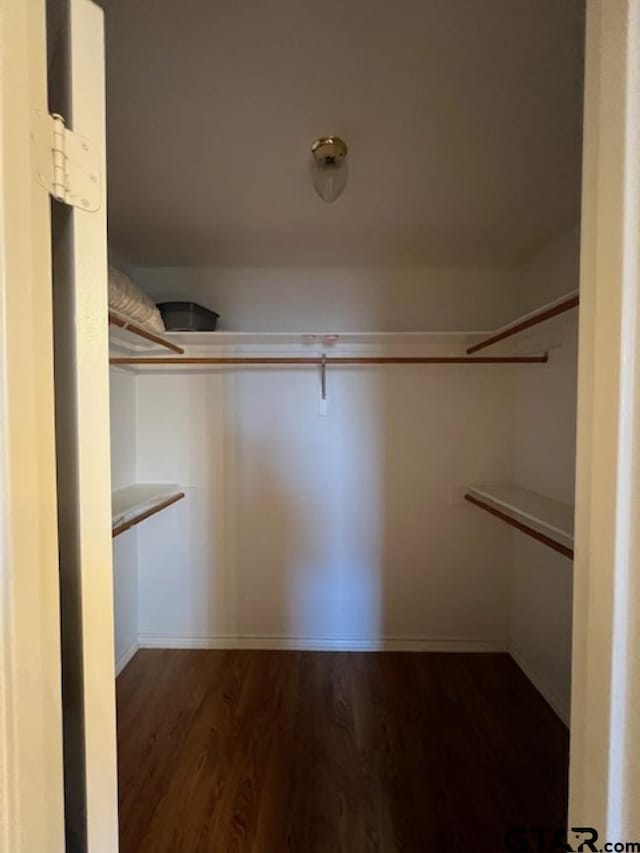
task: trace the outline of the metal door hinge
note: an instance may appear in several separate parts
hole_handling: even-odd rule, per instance
[[[101,203],[101,187],[99,163],[97,153],[89,140],[66,128],[63,117],[36,111],[32,133],[32,141],[34,148],[37,180],[56,200],[89,212],[98,211]]]

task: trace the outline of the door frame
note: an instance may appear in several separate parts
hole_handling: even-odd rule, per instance
[[[631,522],[640,515],[640,371],[638,367],[640,240],[640,0],[588,0],[581,245],[581,286],[574,604],[570,825],[593,825],[610,840],[640,838],[640,814],[632,806],[640,800],[640,681],[636,674],[640,652],[640,525]],[[33,108],[46,106],[45,0],[2,0],[0,15],[1,78],[0,83],[0,396],[2,475],[0,482],[0,543],[3,565],[0,592],[0,849],[14,853],[61,853],[64,849],[58,575],[51,310],[50,203],[45,191],[37,184],[29,140]],[[108,800],[115,789],[115,746],[110,718],[105,722]],[[114,673],[104,666],[90,680],[91,700],[108,694]],[[105,643],[111,630],[102,621]]]
[[[66,832],[68,847],[93,853],[115,853],[118,849],[118,818],[112,534],[107,251],[104,11],[92,0],[55,0],[63,9],[64,20],[50,60],[49,109],[63,114],[68,129],[86,142],[92,155],[91,169],[95,176],[96,209],[57,205],[53,217],[54,341],[57,483],[58,487],[62,657]]]
[[[62,853],[64,847],[63,772],[56,472],[55,458],[50,201],[47,191],[38,184],[31,140],[34,110],[47,110],[45,0],[3,0],[0,9],[0,549],[0,850],[10,853]]]
[[[569,826],[593,826],[600,831],[602,841],[640,841],[640,672],[640,126],[640,0],[587,0],[581,247],[575,560],[574,569],[571,742]]]

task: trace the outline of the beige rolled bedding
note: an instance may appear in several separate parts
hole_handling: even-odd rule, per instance
[[[134,322],[155,333],[162,334],[165,330],[165,326],[159,311],[148,295],[143,291],[122,271],[110,266],[108,279],[109,287],[109,308],[120,316]]]

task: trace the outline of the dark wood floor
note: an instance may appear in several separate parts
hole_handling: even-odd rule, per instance
[[[569,733],[508,656],[475,654],[382,654],[141,650],[117,681],[121,853],[231,852],[274,853],[390,853],[394,851],[446,853],[496,853],[505,849],[503,835],[511,826],[557,826],[565,823]]]

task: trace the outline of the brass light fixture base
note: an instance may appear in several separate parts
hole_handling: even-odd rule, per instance
[[[331,136],[327,137],[321,137],[314,141],[311,148],[314,157],[319,162],[330,160],[330,162],[335,163],[344,158],[348,152],[348,146],[342,139],[336,136]]]

